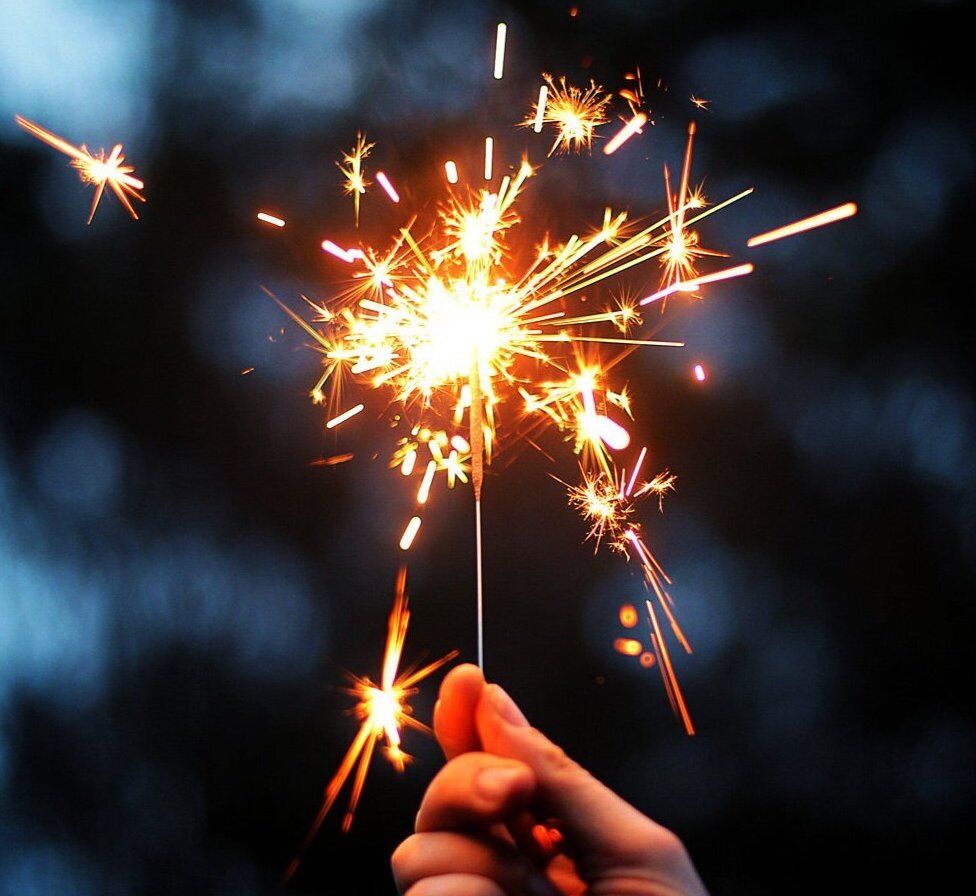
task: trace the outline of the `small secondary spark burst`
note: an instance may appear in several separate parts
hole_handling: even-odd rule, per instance
[[[16,123],[34,136],[71,158],[71,165],[78,171],[81,182],[95,184],[95,192],[88,220],[90,225],[107,185],[115,194],[133,218],[139,218],[130,200],[146,201],[139,191],[144,190],[144,183],[134,176],[134,166],[124,164],[125,158],[122,154],[122,144],[116,144],[107,156],[102,149],[94,156],[84,144],[77,146],[18,114],[15,118]]]
[[[308,847],[314,839],[350,776],[354,779],[342,824],[342,832],[349,832],[372,758],[378,745],[382,742],[385,755],[399,771],[403,771],[410,758],[401,747],[401,731],[404,726],[432,734],[430,727],[414,717],[407,700],[418,691],[416,685],[459,654],[453,650],[439,659],[420,667],[412,666],[398,672],[410,618],[406,585],[406,567],[401,567],[398,573],[393,607],[389,616],[386,642],[379,683],[375,683],[368,677],[347,673],[351,685],[345,692],[357,699],[353,712],[361,722],[358,732],[334,775],[326,787],[322,804],[298,852],[285,871],[284,878],[286,882],[293,878]]]

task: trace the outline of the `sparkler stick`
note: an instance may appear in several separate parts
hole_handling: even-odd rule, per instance
[[[106,186],[112,190],[133,218],[138,218],[129,198],[146,201],[139,191],[144,190],[144,183],[133,175],[134,167],[124,164],[125,158],[122,154],[122,144],[116,144],[107,158],[103,149],[96,155],[92,155],[84,144],[76,147],[57,135],[19,115],[15,115],[15,122],[36,137],[71,158],[71,165],[78,170],[81,182],[94,184],[96,189],[87,223],[91,223]]]

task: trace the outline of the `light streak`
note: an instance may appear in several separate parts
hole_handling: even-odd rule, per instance
[[[484,179],[489,182],[493,176],[493,158],[494,142],[493,137],[489,136],[485,138],[484,167]]]
[[[857,213],[857,205],[851,201],[842,205],[753,237],[748,240],[746,245],[751,248],[851,217]]]
[[[536,106],[536,111],[532,121],[532,126],[535,133],[541,133],[544,126],[548,92],[549,89],[547,84],[543,84],[540,89]]]
[[[493,75],[496,80],[501,80],[503,76],[507,27],[506,23],[499,23],[497,27]]]
[[[704,367],[700,364],[696,364],[693,369],[693,373],[695,378],[698,382],[704,382],[706,378],[706,372]]]
[[[632,117],[614,136],[604,147],[604,154],[609,155],[615,152],[618,148],[632,136],[636,134],[641,133],[641,129],[647,121],[647,116],[644,112],[639,112]]]
[[[330,429],[336,427],[359,413],[364,409],[365,405],[360,403],[346,411],[328,420],[325,426]]]
[[[411,547],[421,525],[421,518],[418,516],[413,516],[408,522],[399,542],[399,547],[405,551]]]
[[[71,166],[77,170],[83,183],[95,184],[95,192],[87,223],[91,223],[107,185],[134,219],[138,218],[130,199],[145,201],[140,191],[144,189],[144,182],[133,176],[134,167],[124,164],[125,158],[122,154],[122,144],[116,144],[107,157],[102,149],[94,156],[85,145],[75,146],[57,135],[20,115],[15,115],[15,122],[34,136],[71,158]]]
[[[262,221],[273,225],[280,228],[284,227],[286,223],[284,219],[265,212],[257,212],[257,218]]]
[[[452,160],[445,161],[445,173],[447,180],[450,184],[456,184],[459,179],[459,175],[456,163]]]
[[[394,603],[388,619],[387,634],[379,682],[375,683],[368,677],[346,673],[351,686],[343,690],[357,700],[353,711],[362,724],[334,775],[326,787],[322,804],[296,855],[284,874],[285,883],[293,877],[308,847],[314,839],[348,779],[352,776],[352,788],[342,822],[342,831],[346,834],[350,830],[376,746],[383,742],[385,755],[401,773],[410,758],[402,749],[402,730],[404,726],[432,734],[431,728],[412,716],[412,709],[406,701],[419,690],[416,685],[459,654],[455,650],[421,667],[411,666],[400,672],[399,668],[410,618],[406,588],[406,567],[401,567],[398,574]]]
[[[395,189],[385,173],[379,170],[376,174],[376,178],[377,182],[383,189],[389,197],[394,203],[400,203],[400,198],[398,193]]]

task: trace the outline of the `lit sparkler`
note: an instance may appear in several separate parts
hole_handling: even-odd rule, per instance
[[[133,218],[138,218],[130,199],[146,201],[139,191],[144,190],[144,182],[133,176],[134,167],[125,164],[125,158],[122,154],[122,144],[116,144],[108,155],[102,149],[94,156],[84,144],[75,146],[52,132],[17,114],[15,122],[34,136],[71,158],[71,166],[77,170],[83,183],[95,185],[95,192],[88,220],[90,224],[107,185],[115,194]]]
[[[673,188],[668,167],[664,171],[667,212],[656,221],[632,223],[627,213],[606,210],[602,224],[555,244],[546,233],[536,238],[534,250],[515,236],[521,220],[517,206],[537,170],[525,157],[496,183],[493,137],[485,139],[485,186],[459,188],[457,165],[444,162],[446,194],[435,215],[414,214],[383,251],[367,245],[347,249],[325,240],[322,247],[351,267],[350,288],[321,306],[314,326],[280,303],[313,340],[323,359],[324,371],[311,392],[316,401],[329,402],[331,422],[346,418],[340,396],[347,380],[388,392],[398,410],[396,420],[411,427],[411,435],[402,439],[391,463],[406,476],[421,475],[415,511],[399,542],[405,551],[415,543],[434,478],[443,473],[449,486],[471,480],[475,502],[478,598],[478,663],[483,666],[480,510],[484,471],[503,438],[525,436],[550,425],[562,433],[579,459],[583,484],[569,487],[569,502],[591,527],[587,536],[636,561],[655,600],[646,602],[653,654],[672,702],[690,734],[694,730],[664,640],[663,618],[684,649],[691,650],[674,617],[667,576],[649,549],[634,518],[634,501],[645,495],[663,496],[675,482],[668,472],[640,485],[636,484],[644,453],[626,478],[614,458],[629,445],[630,398],[626,390],[614,390],[609,381],[613,366],[638,346],[682,346],[681,342],[639,338],[642,306],[658,303],[661,311],[672,294],[698,294],[705,285],[752,273],[752,263],[733,264],[706,272],[700,268],[726,254],[701,247],[696,225],[751,193],[751,187],[713,205],[690,180],[695,124],[690,124],[678,183]],[[539,132],[545,123],[557,127],[549,154],[589,149],[599,127],[607,123],[611,95],[592,82],[586,90],[547,75],[533,113],[520,123]],[[660,269],[656,288],[642,298],[593,306],[590,291],[655,259]],[[631,114],[615,143],[634,137],[647,121],[638,73],[632,87],[620,92]],[[620,349],[612,360],[600,357],[601,346]]]
[[[398,573],[394,603],[388,621],[387,636],[379,684],[367,677],[347,673],[351,686],[345,691],[358,700],[353,711],[361,723],[359,730],[334,775],[326,787],[322,804],[297,854],[286,870],[284,880],[289,881],[297,870],[302,858],[340,794],[347,780],[352,776],[352,788],[342,822],[342,832],[349,832],[372,758],[378,745],[382,742],[385,755],[400,772],[411,758],[401,748],[401,732],[404,725],[431,734],[431,728],[414,717],[410,706],[406,701],[417,692],[417,684],[458,655],[456,650],[422,667],[412,666],[399,673],[399,668],[410,617],[406,587],[406,569],[402,566]]]

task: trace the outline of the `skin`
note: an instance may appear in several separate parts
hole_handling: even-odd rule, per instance
[[[486,683],[477,666],[461,664],[444,677],[434,715],[434,731],[448,761],[429,784],[416,818],[415,831],[392,854],[392,870],[401,896],[709,896],[678,836],[641,813],[597,780],[530,724],[501,686]]]

